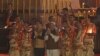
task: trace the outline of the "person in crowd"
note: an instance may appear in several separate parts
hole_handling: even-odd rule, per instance
[[[18,32],[16,24],[13,24],[11,28],[13,30],[11,30],[9,38],[10,38],[10,42],[9,40],[10,46],[9,55],[12,56],[20,56],[20,49],[18,41]]]
[[[56,23],[55,20],[54,16],[49,16],[48,21],[48,23]]]
[[[16,20],[12,23],[16,23],[16,27],[18,35],[17,41],[18,40],[19,47],[21,47],[21,41],[23,36],[21,35],[22,33],[20,32],[24,29],[21,28],[23,28],[21,22],[23,21],[21,21],[19,16],[16,16],[15,19]]]
[[[44,29],[41,21],[37,21],[35,26],[35,30],[33,32],[33,36],[32,37],[33,41],[34,45],[33,43],[34,52],[34,56],[44,56],[45,54],[45,42],[44,38],[45,34],[45,30]]]
[[[61,23],[62,25],[64,21],[68,21],[69,16],[68,12],[69,14],[68,9],[69,8],[63,8],[61,12],[62,13],[57,12],[58,16],[62,17],[61,18]]]
[[[26,31],[22,33],[24,33],[24,36],[22,40],[21,48],[22,50],[21,49],[22,53],[21,56],[32,56],[32,38],[31,40],[32,27],[31,25],[26,25],[26,27],[24,31]]]
[[[2,50],[1,51],[6,52],[8,53],[10,48],[9,39],[8,37],[11,30],[11,29],[8,28],[9,25],[12,25],[13,23],[10,24],[8,22],[13,21],[13,20],[10,20],[15,18],[12,18],[14,15],[12,12],[13,10],[12,10],[12,6],[11,3],[10,3],[7,5],[7,10],[3,12],[4,13],[3,16],[1,20],[2,23],[1,23],[0,28],[2,29],[0,31],[1,32],[0,35],[2,37],[0,39],[1,39],[0,45],[2,49],[2,44],[3,44],[4,51]],[[2,31],[4,31],[2,32]],[[10,18],[11,18],[11,19]]]
[[[8,7],[6,11],[2,12],[4,13],[2,18],[0,20],[1,23],[0,28],[0,37],[1,35],[0,40],[0,48],[2,49],[3,47],[3,50],[0,50],[2,52],[10,53],[9,52],[10,46],[9,41],[9,37],[8,37],[11,30],[11,29],[8,28],[9,23],[7,22],[11,20],[7,18],[11,17],[11,13],[12,15],[13,16],[14,16],[14,14],[10,12],[12,11],[12,6],[10,2],[7,6]],[[13,19],[15,18],[11,18]]]
[[[15,20],[15,18],[17,15],[17,14],[13,9],[12,7],[12,3],[8,3],[7,8],[8,9],[4,12],[4,16],[2,17],[4,17],[5,25],[8,26],[12,24]]]
[[[85,54],[87,56],[94,56],[94,51],[93,53],[94,47],[94,39],[96,32],[96,26],[92,23],[91,23],[90,19],[88,19],[86,20],[87,26],[86,34],[83,40],[84,46],[86,48],[85,51],[86,49]]]
[[[19,16],[17,16],[16,15],[15,20],[9,27],[11,29],[11,33],[9,37],[10,39],[10,47],[11,45],[10,52],[9,50],[10,55],[15,55],[15,54],[19,56],[21,55],[21,51],[22,47],[21,49],[22,41],[23,36],[24,38],[23,34],[24,34],[22,27],[21,21]],[[13,44],[13,42],[14,42],[14,43]],[[15,49],[14,50],[14,48],[15,48]]]
[[[62,28],[60,32],[61,34],[60,35],[61,39],[60,37],[61,41],[61,45],[60,43],[61,47],[61,55],[64,56],[71,56],[72,55],[71,48],[72,48],[71,45],[71,40],[69,39],[71,39],[68,32],[69,32],[69,30],[68,26],[66,22],[63,22],[63,24]]]
[[[82,31],[83,30],[80,22],[76,21],[75,25],[76,27],[76,35],[73,42],[73,55],[77,56],[81,56],[79,55],[83,56],[83,42],[79,39],[81,39]]]
[[[49,23],[51,24],[47,24],[47,29],[46,27],[47,31],[46,36],[45,35],[46,45],[46,50],[47,56],[60,56],[60,49],[58,45],[59,45],[59,31],[56,27],[55,23]]]

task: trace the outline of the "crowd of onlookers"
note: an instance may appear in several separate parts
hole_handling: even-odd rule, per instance
[[[10,30],[9,33],[9,42],[10,46],[9,53],[10,56],[61,56],[59,55],[64,56],[92,56],[94,55],[93,51],[94,45],[94,41],[93,43],[94,36],[96,32],[96,30],[95,26],[90,20],[87,16],[87,12],[86,14],[83,18],[79,19],[77,18],[73,15],[69,15],[68,9],[67,8],[63,8],[61,13],[59,12],[57,12],[57,14],[60,18],[58,19],[62,20],[58,22],[55,20],[57,17],[52,15],[52,16],[47,17],[48,21],[45,25],[44,22],[44,21],[39,20],[39,18],[34,19],[35,21],[31,24],[22,20],[21,20],[19,16],[14,16],[12,13],[12,9],[9,8],[8,10],[9,10],[6,19],[7,17],[5,29],[9,29]],[[92,36],[91,34],[93,32]],[[10,4],[9,6],[11,6]],[[92,32],[90,31],[92,30]],[[61,25],[58,25],[59,24]]]

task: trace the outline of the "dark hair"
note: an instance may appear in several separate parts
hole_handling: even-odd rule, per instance
[[[53,16],[49,16],[49,19],[47,20],[52,21],[54,19]]]
[[[38,20],[36,21],[36,25],[37,23],[42,24],[42,21]]]
[[[68,11],[68,8],[64,8],[61,10]]]
[[[51,30],[51,33],[55,35],[58,35],[58,31],[54,29],[55,30]]]
[[[49,19],[53,18],[53,16],[49,16]]]

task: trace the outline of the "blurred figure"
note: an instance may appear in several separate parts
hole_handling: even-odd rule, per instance
[[[31,40],[32,27],[31,25],[25,25],[27,26],[24,26],[28,28],[25,28],[24,33],[23,31],[24,35],[22,41],[21,48],[21,52],[22,50],[21,56],[32,56],[32,38]]]
[[[56,24],[54,16],[49,16],[48,22],[49,21],[48,23],[55,23]]]
[[[43,28],[42,22],[38,21],[37,23],[36,21],[36,27],[34,31],[34,36],[32,36],[32,37],[34,44],[33,43],[34,51],[34,56],[44,56],[45,54],[45,42],[44,38],[45,34],[45,30]]]
[[[63,25],[61,31],[60,30],[61,36],[60,34],[61,40],[60,38],[61,42],[60,46],[61,44],[61,55],[64,56],[72,56],[71,47],[72,49],[71,40],[71,39],[69,35],[69,30],[68,26],[66,22],[63,22]]]
[[[0,52],[3,52],[8,53],[10,48],[9,39],[9,37],[8,37],[11,30],[11,29],[8,28],[9,24],[8,22],[13,21],[9,18],[14,14],[10,11],[12,11],[12,7],[11,9],[12,6],[10,2],[8,5],[7,11],[4,11],[4,15],[3,16],[0,20],[0,25],[1,23],[0,28],[0,37],[1,35],[0,40],[0,50],[1,48]],[[12,19],[14,19],[13,17]],[[11,14],[12,14],[12,15],[11,16]]]
[[[45,37],[46,43],[46,48],[47,56],[60,56],[60,49],[58,45],[59,45],[59,30],[57,29],[55,24],[53,23],[49,23],[51,24],[47,24],[47,32]]]
[[[68,8],[63,8],[60,14],[58,11],[57,13],[61,18],[61,23],[62,25],[65,20],[67,22],[69,17],[68,10]]]
[[[4,16],[3,16],[6,22],[5,22],[8,27],[12,22],[16,21],[15,20],[16,15],[17,17],[17,13],[13,10],[12,5],[12,3],[9,3],[7,6],[7,10],[3,13],[5,13]]]
[[[75,35],[76,35],[73,42],[73,55],[76,56],[83,56],[83,42],[81,41],[81,37],[83,33],[82,32],[83,29],[82,28],[81,22],[80,24],[77,20],[75,24],[76,30],[75,29],[76,33]]]
[[[18,41],[18,34],[17,25],[15,24],[12,25],[12,30],[11,30],[9,38],[10,38],[10,46],[9,55],[12,56],[20,56],[20,49]]]
[[[96,26],[97,34],[96,32],[95,44],[95,51],[98,52],[97,50],[100,50],[100,45],[97,43],[100,43],[100,37],[99,39],[100,35],[100,5],[97,9],[96,14],[96,20],[94,17],[94,20],[93,20]]]
[[[83,40],[84,46],[86,49],[86,56],[94,56],[94,51],[93,53],[94,47],[94,39],[96,32],[96,28],[94,24],[92,23],[91,23],[90,19],[87,19],[86,21],[87,25],[87,29],[86,34]]]

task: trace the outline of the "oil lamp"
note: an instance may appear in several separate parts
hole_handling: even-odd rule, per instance
[[[94,36],[95,34],[95,29],[94,31],[93,27],[91,27],[87,29],[87,34],[91,36]]]

